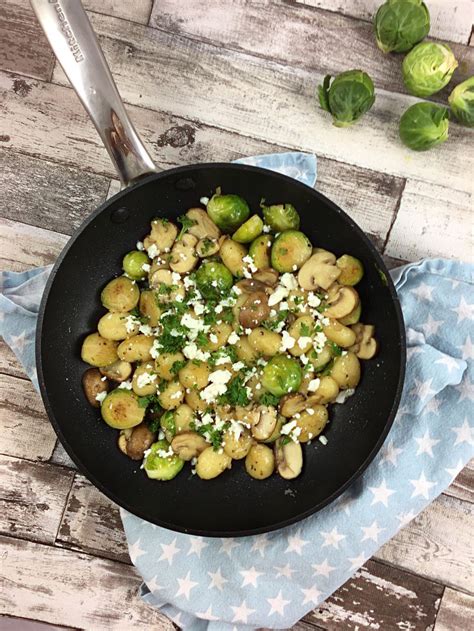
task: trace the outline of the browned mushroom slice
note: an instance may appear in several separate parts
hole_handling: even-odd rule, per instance
[[[216,224],[212,221],[206,211],[200,208],[191,208],[186,213],[187,217],[195,222],[188,230],[189,234],[190,234],[201,240],[207,238],[217,240],[220,236],[220,231]]]
[[[284,444],[283,443],[282,439],[278,439],[275,444],[275,456],[278,473],[285,479],[293,479],[299,476],[302,470],[303,462],[303,458],[301,445],[297,442],[290,441]]]
[[[196,457],[209,446],[203,437],[192,431],[185,431],[174,437],[171,443],[171,446],[175,454],[177,454],[182,460],[189,461]]]
[[[359,297],[357,291],[351,287],[340,286],[334,296],[329,297],[328,302],[329,306],[325,313],[326,316],[338,319],[346,316],[352,312],[359,304]]]
[[[96,397],[104,392],[103,397],[108,392],[109,388],[107,379],[104,379],[99,369],[97,368],[89,368],[84,373],[82,379],[82,384],[87,401],[94,407],[100,407],[100,400]]]
[[[114,381],[121,382],[126,381],[130,376],[132,372],[132,365],[128,362],[121,360],[119,360],[107,366],[99,368],[102,375]]]
[[[251,429],[252,436],[257,440],[264,440],[269,438],[274,431],[277,423],[277,413],[276,409],[272,407],[261,406],[257,409],[260,413],[258,422]]]
[[[356,336],[355,344],[349,349],[356,353],[357,357],[361,359],[370,359],[374,357],[378,349],[378,343],[374,337],[375,329],[374,325],[366,325],[361,323],[357,323],[351,327]]]
[[[307,407],[306,398],[303,394],[299,393],[291,393],[282,397],[279,402],[279,410],[282,415],[288,418],[292,417],[303,410]]]
[[[268,304],[268,298],[265,292],[254,292],[248,296],[248,297],[240,310],[239,317],[240,324],[246,329],[249,328],[253,330],[269,317],[270,313],[270,308]]]
[[[275,287],[278,282],[279,278],[279,273],[275,270],[271,268],[266,268],[253,273],[253,279],[261,282],[270,287]]]
[[[253,278],[251,279],[244,279],[237,282],[235,286],[243,292],[246,293],[260,292],[271,293],[271,287],[262,282]]]
[[[151,221],[151,232],[144,240],[144,245],[146,249],[154,243],[158,252],[169,251],[171,248],[178,234],[178,229],[176,225],[164,219],[158,218]]]
[[[198,240],[193,234],[184,234],[180,240],[176,241],[172,248],[169,260],[170,269],[181,274],[189,272],[195,267],[199,259],[196,252],[196,245]]]
[[[146,423],[142,423],[131,429],[123,430],[120,434],[118,442],[120,450],[133,460],[142,460],[145,452],[155,440],[155,435],[148,427]]]
[[[298,276],[298,282],[301,288],[311,291],[321,288],[326,290],[340,275],[341,271],[336,265],[325,262],[321,262],[321,256],[318,254],[313,254],[304,264],[299,271]]]
[[[196,247],[196,251],[197,255],[201,258],[212,256],[218,252],[220,248],[219,240],[215,239],[212,239],[208,237],[204,237],[198,241]]]

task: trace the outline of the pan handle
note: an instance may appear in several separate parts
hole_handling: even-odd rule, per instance
[[[156,172],[156,167],[140,139],[126,111],[98,41],[80,0],[29,0],[41,26],[44,31],[55,54],[70,82],[94,124],[107,150],[121,180],[124,188],[142,176]]]

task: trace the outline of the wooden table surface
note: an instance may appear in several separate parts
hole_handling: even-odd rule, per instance
[[[401,80],[400,57],[382,55],[375,46],[370,20],[377,0],[206,0],[86,0],[89,15],[134,122],[160,169],[202,161],[228,161],[241,156],[293,149],[315,152],[320,160],[317,188],[343,207],[371,237],[391,265],[432,255],[472,260],[473,134],[452,123],[449,141],[432,152],[417,155],[403,148],[397,138],[397,122],[402,111],[417,99],[408,96]],[[80,475],[59,445],[38,396],[9,349],[1,341],[0,370],[0,501],[1,558],[0,629],[40,630],[55,627],[94,629],[173,629],[172,623],[137,599],[138,575],[131,566],[117,508]],[[102,200],[119,189],[115,174],[96,133],[67,82],[33,16],[27,0],[2,0],[0,7],[0,158],[2,165],[0,268],[18,271],[53,262],[75,228]],[[474,571],[472,537],[474,498],[474,468],[471,462],[447,491],[388,543],[334,595],[295,626],[294,630],[338,629],[467,631],[474,615]],[[373,76],[378,98],[371,112],[353,129],[337,130],[315,104],[314,92],[323,75],[361,66]],[[455,80],[474,74],[470,0],[427,0],[432,12],[432,36],[449,40],[460,64]]]

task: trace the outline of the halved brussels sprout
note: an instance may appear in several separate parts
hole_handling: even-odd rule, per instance
[[[104,421],[111,427],[117,429],[128,429],[140,424],[143,420],[145,415],[146,407],[140,407],[137,396],[129,390],[118,388],[108,394],[102,403],[101,408],[101,414]]]
[[[448,99],[452,111],[457,120],[462,124],[468,127],[474,127],[474,76],[469,78],[454,88]]]
[[[125,312],[131,311],[138,303],[140,294],[139,289],[135,282],[124,276],[120,276],[107,283],[101,293],[101,300],[104,307],[110,311]]]
[[[260,270],[269,268],[271,264],[270,257],[271,248],[273,240],[271,236],[265,234],[257,237],[250,245],[249,250],[249,254],[253,260],[255,266]]]
[[[234,232],[242,224],[246,221],[250,214],[250,210],[246,201],[237,195],[232,194],[222,195],[215,194],[209,201],[207,205],[207,211],[209,216],[214,222],[223,232],[228,233]]]
[[[448,84],[454,71],[458,65],[457,61],[448,45],[434,42],[422,42],[413,48],[406,56],[402,65],[402,70],[404,82],[409,92],[415,96],[426,97],[438,92]]]
[[[331,75],[326,75],[322,86],[319,86],[319,101],[321,108],[331,113],[333,117],[333,125],[340,127],[344,127],[352,124],[356,121],[371,108],[375,100],[375,92],[372,80],[368,74],[360,70],[352,70],[341,73],[336,76],[331,84]]]
[[[447,108],[428,102],[421,102],[413,105],[407,109],[400,119],[399,130],[400,137],[403,143],[411,149],[417,151],[424,151],[444,142],[448,139],[449,122],[449,113]]]
[[[428,9],[422,0],[388,0],[380,6],[375,16],[374,25],[377,45],[384,53],[395,52],[406,52],[428,35],[430,27],[430,15]]]
[[[184,465],[184,461],[175,454],[169,455],[165,455],[172,451],[169,443],[165,440],[159,440],[151,445],[150,452],[146,457],[144,461],[144,468],[146,473],[149,478],[164,481],[172,480],[182,469]]]
[[[298,213],[292,204],[286,203],[288,204],[281,204],[262,207],[265,223],[270,226],[274,232],[282,232],[286,230],[298,230],[300,225],[300,218]]]
[[[279,397],[289,393],[298,391],[302,380],[303,375],[301,367],[298,361],[290,358],[284,355],[277,355],[267,363],[262,372],[262,386],[272,394]]]
[[[196,273],[196,283],[199,290],[204,298],[212,300],[217,300],[228,293],[233,285],[233,278],[232,274],[224,264],[214,261],[202,263]]]
[[[263,228],[263,222],[261,218],[257,215],[253,215],[239,227],[237,231],[232,235],[233,240],[239,243],[249,243],[259,236],[262,232]]]
[[[341,271],[341,273],[338,278],[338,282],[342,285],[354,286],[362,279],[364,272],[363,266],[360,260],[350,255],[345,254],[337,259],[336,264]]]
[[[133,250],[124,256],[122,265],[124,273],[130,278],[134,280],[141,280],[145,278],[150,267],[150,260],[144,251]]]
[[[272,267],[281,273],[288,272],[293,272],[301,268],[307,259],[308,260],[312,252],[312,244],[303,232],[292,230],[287,230],[278,235],[273,244],[271,252],[271,259]]]
[[[171,443],[172,440],[176,434],[176,424],[173,410],[167,410],[160,418],[160,425],[165,434],[166,439]]]

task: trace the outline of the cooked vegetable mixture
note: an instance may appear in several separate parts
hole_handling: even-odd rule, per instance
[[[82,359],[92,366],[82,376],[85,395],[90,404],[101,409],[102,420],[119,431],[118,446],[125,455],[140,462],[149,478],[163,481],[173,479],[189,460],[193,473],[208,481],[231,467],[233,460],[245,460],[245,470],[255,479],[266,479],[276,471],[285,479],[295,479],[303,469],[302,445],[319,437],[323,445],[328,441],[321,435],[328,421],[328,403],[343,403],[354,391],[361,377],[360,359],[370,360],[378,350],[373,326],[360,323],[361,305],[355,286],[363,276],[362,262],[348,254],[336,255],[312,244],[300,228],[300,217],[291,203],[262,206],[263,219],[252,212],[244,199],[218,191],[211,199],[201,198],[207,209],[193,207],[178,219],[180,226],[162,217],[152,220],[150,234],[123,258],[123,274],[110,281],[102,290],[101,301],[107,312],[98,320],[97,331],[87,336],[82,344]]]

